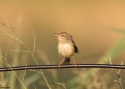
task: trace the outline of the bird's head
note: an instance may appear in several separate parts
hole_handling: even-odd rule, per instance
[[[56,33],[53,34],[58,37],[58,41],[61,42],[66,42],[70,39],[72,39],[72,36],[65,32],[63,32],[58,34]]]

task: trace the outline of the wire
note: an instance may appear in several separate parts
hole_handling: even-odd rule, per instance
[[[70,64],[68,65],[61,65],[60,67],[57,65],[36,65],[22,66],[8,67],[6,67],[0,68],[0,72],[9,71],[13,71],[24,70],[37,69],[53,69],[66,68],[108,68],[121,69],[125,69],[125,65],[111,64],[78,64],[74,65]]]

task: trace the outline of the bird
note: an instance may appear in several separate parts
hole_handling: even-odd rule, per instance
[[[65,32],[64,32],[57,34],[58,33],[54,33],[55,37],[56,35],[58,39],[58,47],[57,47],[59,55],[61,55],[63,59],[62,59],[58,65],[59,67],[63,64],[70,64],[70,59],[71,57],[74,63],[75,66],[76,64],[76,63],[73,56],[75,52],[76,53],[80,53],[79,52],[78,48],[73,40],[73,37],[69,34]]]

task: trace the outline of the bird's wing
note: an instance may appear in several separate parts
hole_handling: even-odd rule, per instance
[[[74,41],[72,39],[71,41],[73,42],[71,42],[74,47],[75,51],[75,53],[78,53],[79,51]]]

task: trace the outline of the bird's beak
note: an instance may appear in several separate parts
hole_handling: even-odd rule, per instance
[[[58,34],[56,33],[53,34],[58,37]]]

